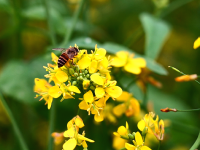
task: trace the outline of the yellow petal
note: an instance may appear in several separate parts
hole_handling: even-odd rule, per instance
[[[95,89],[95,94],[97,98],[102,98],[105,94],[105,92],[103,88],[98,87],[98,88]]]
[[[124,136],[128,134],[127,130],[124,126],[120,126],[117,131],[120,135],[124,135]]]
[[[70,139],[63,144],[63,150],[74,150],[75,146],[76,148],[77,142],[75,138],[71,138],[73,139]]]
[[[34,91],[37,92],[43,92],[48,91],[49,87],[51,87],[51,85],[44,79],[35,78],[34,82],[35,80],[35,84]]]
[[[142,120],[138,122],[137,126],[140,131],[143,131],[145,127],[145,122],[146,121]]]
[[[136,147],[135,146],[128,143],[125,143],[125,148],[128,150],[135,150]]]
[[[79,87],[73,86],[69,86],[68,89],[69,91],[77,93],[81,93],[79,89],[77,88]]]
[[[83,80],[83,89],[86,90],[87,90],[90,85],[90,80]]]
[[[117,136],[114,136],[113,140],[113,144],[112,144],[114,149],[118,149],[117,150],[119,149],[124,148],[125,144],[125,143],[128,141]]]
[[[130,63],[129,63],[123,67],[125,68],[124,69],[128,72],[135,74],[140,74],[141,72],[141,68],[135,65],[133,65]]]
[[[111,63],[112,66],[117,67],[121,67],[125,65],[126,63],[126,59],[121,59],[117,57],[113,57]]]
[[[89,91],[86,93],[85,93],[83,97],[86,102],[91,103],[95,100],[94,99],[92,91],[91,90]]]
[[[104,79],[103,81],[102,77],[98,76],[100,75],[96,73],[94,74],[92,74],[91,77],[90,77],[93,82],[99,85],[103,85],[104,83]]]
[[[86,53],[85,55],[82,59],[78,61],[77,65],[78,65],[80,69],[84,69],[88,67],[89,67],[89,66],[91,62],[91,60],[87,55]]]
[[[74,99],[74,97],[69,94],[71,93],[66,92],[64,93],[63,94],[63,98],[66,99]]]
[[[129,127],[128,122],[126,122],[126,128],[128,131]]]
[[[116,53],[116,56],[121,59],[126,61],[129,55],[129,52],[125,51],[120,51]]]
[[[52,86],[54,87],[49,88],[48,94],[53,97],[56,98],[58,98],[62,93],[61,89],[57,86]]]
[[[96,122],[100,122],[104,120],[103,111],[100,111],[100,114],[96,113],[94,117],[94,118]]]
[[[75,133],[73,125],[72,127],[65,131],[63,134],[64,137],[74,137]]]
[[[84,127],[84,124],[82,119],[78,116],[75,118],[75,124],[80,128]]]
[[[131,93],[124,91],[123,91],[121,95],[117,98],[115,99],[118,101],[125,101],[129,100],[132,95]]]
[[[98,60],[103,58],[103,56],[104,58],[106,54],[106,50],[102,48],[98,48],[96,51],[95,58],[96,59]]]
[[[96,60],[92,60],[92,61],[89,67],[89,73],[95,73],[97,70],[97,66],[98,64]]]
[[[138,132],[136,132],[135,136],[135,140],[138,146],[139,145],[143,145],[143,140],[141,134]]]
[[[135,59],[131,59],[131,64],[137,66],[138,66],[142,68],[146,67],[146,62],[144,58],[133,58]]]
[[[116,106],[113,108],[113,113],[117,116],[119,117],[125,112],[126,108],[125,104],[120,104]]]
[[[66,82],[68,80],[68,76],[64,71],[58,70],[60,71],[57,71],[55,75],[59,82]]]
[[[112,97],[115,98],[119,97],[122,93],[122,89],[118,86],[116,86],[112,87],[106,88],[106,92]]]
[[[108,67],[108,60],[105,56],[99,63],[98,66],[99,71],[100,70],[107,69]]]
[[[57,64],[58,60],[58,58],[52,51],[51,55],[52,59],[53,62]]]
[[[78,138],[82,140],[88,141],[89,142],[93,142],[91,143],[95,142],[95,141],[85,137],[82,135],[78,134]]]
[[[54,97],[48,96],[48,99],[44,98],[47,102],[48,108],[49,109],[50,109],[52,104],[53,98]]]
[[[89,106],[85,101],[86,100],[81,101],[79,104],[79,108],[83,110],[87,110],[89,107]]]
[[[193,47],[194,49],[198,49],[196,48],[200,47],[200,37],[198,37],[195,41]]]

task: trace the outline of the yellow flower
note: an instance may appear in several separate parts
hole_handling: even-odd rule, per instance
[[[35,78],[35,81],[34,92],[39,93],[37,94],[40,94],[35,97],[42,96],[42,98],[40,100],[44,99],[46,101],[45,105],[46,104],[48,105],[48,109],[52,108],[51,107],[51,103],[52,105],[53,98],[58,98],[62,93],[62,92],[58,86],[51,86],[47,81],[43,79]]]
[[[148,147],[143,145],[145,144],[144,143],[141,135],[139,132],[136,132],[135,136],[135,140],[133,140],[134,145],[127,143],[125,143],[125,148],[128,150],[152,150]]]
[[[195,41],[193,47],[194,49],[198,49],[196,48],[200,47],[200,37],[198,37]]]
[[[142,120],[138,122],[138,125],[137,125],[140,131],[143,131],[146,126],[148,128],[148,132],[154,135],[155,135],[155,137],[159,140],[163,140],[164,136],[164,122],[165,121],[161,120],[158,122],[159,119],[158,114],[155,120],[153,119],[155,115],[154,113],[150,112],[150,113],[145,115],[145,116]]]
[[[146,66],[146,61],[142,58],[133,58],[134,54],[129,54],[129,52],[125,51],[121,51],[117,52],[115,57],[113,59],[111,63],[114,67],[124,67],[124,69],[128,72],[135,74],[140,74],[141,72],[141,68],[147,67]]]
[[[127,121],[126,123],[126,127],[122,126],[119,127],[117,131],[117,132],[112,133],[116,136],[121,137],[127,137],[128,138],[129,131],[129,127]]]
[[[85,132],[83,132],[81,136],[81,134],[78,134],[79,128],[81,128],[85,125],[84,124],[82,120],[79,116],[74,117],[72,120],[70,120],[67,125],[67,130],[63,133],[64,137],[70,138],[63,144],[63,149],[66,150],[71,150],[75,149],[76,145],[81,146],[82,144],[83,148],[87,148],[87,146],[86,141],[90,142],[94,142],[94,141],[85,137]]]
[[[132,116],[136,116],[139,115],[140,111],[140,105],[138,101],[139,100],[137,100],[131,96],[133,95],[127,92],[123,91],[121,95],[121,97],[120,95],[117,99],[116,97],[116,100],[122,102],[125,102],[118,105],[113,108],[113,112],[116,116],[120,117],[121,115],[125,113],[126,116],[128,117]]]

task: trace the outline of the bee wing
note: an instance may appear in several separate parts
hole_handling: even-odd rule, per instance
[[[51,50],[55,50],[63,52],[67,49],[65,48],[55,48]]]

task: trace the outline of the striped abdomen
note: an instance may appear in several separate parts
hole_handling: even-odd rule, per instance
[[[58,66],[59,68],[65,65],[65,64],[69,59],[68,55],[65,53],[64,53],[59,57],[58,62]]]

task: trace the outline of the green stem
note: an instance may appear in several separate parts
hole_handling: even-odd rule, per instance
[[[158,150],[160,149],[161,141],[159,139]]]
[[[46,11],[47,20],[50,33],[51,41],[54,47],[58,44],[57,43],[56,41],[54,29],[51,16],[50,15],[49,5],[48,0],[44,0],[44,3]]]
[[[49,129],[48,138],[49,138],[48,141],[49,145],[48,143],[48,150],[53,150],[53,137],[52,139],[51,135],[54,129],[55,121],[55,116],[56,108],[56,104],[55,100],[57,100],[56,98],[52,103],[52,105],[50,111],[49,125]],[[53,103],[54,101],[54,105]]]
[[[6,102],[1,92],[0,93],[0,99],[9,117],[12,124],[13,128],[18,140],[19,140],[19,143],[22,149],[23,150],[28,150],[28,148],[25,142],[19,129],[13,115]]]
[[[200,108],[196,109],[192,109],[188,110],[178,110],[175,112],[187,112],[200,111]]]
[[[126,150],[125,146],[124,148],[118,149],[121,150]]]
[[[197,149],[200,144],[200,131],[199,134],[195,142],[190,149],[190,150],[194,150]]]
[[[187,75],[176,68],[171,66],[167,66],[170,68],[174,70],[183,75]],[[196,83],[200,84],[200,82],[196,80],[193,81],[198,82]]]
[[[80,14],[82,8],[85,0],[80,0],[79,6],[75,13],[74,12],[73,21],[71,27],[67,33],[66,31],[66,35],[61,45],[61,47],[66,47],[67,43],[68,45],[69,39],[70,39],[72,34],[77,21]]]

